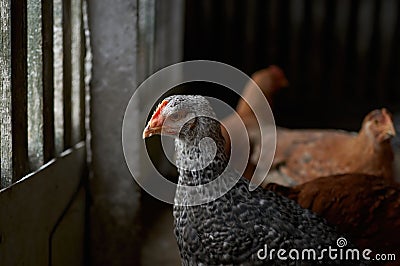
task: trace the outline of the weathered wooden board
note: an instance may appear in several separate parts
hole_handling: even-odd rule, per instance
[[[36,172],[22,179],[8,188],[0,191],[0,265],[49,265],[50,254],[48,250],[52,250],[52,261],[67,261],[73,265],[83,265],[84,213],[84,207],[85,197],[81,195],[82,179],[86,173],[85,146],[80,143],[76,148],[65,151],[61,157],[51,161]],[[63,259],[59,256],[69,256]]]

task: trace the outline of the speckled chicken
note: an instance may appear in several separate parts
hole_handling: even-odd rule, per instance
[[[337,227],[338,231],[351,237],[356,245],[361,248],[369,248],[375,253],[397,253],[397,257],[400,258],[400,184],[389,181],[379,177],[362,174],[345,174],[336,176],[322,177],[294,187],[290,188],[271,183],[266,186],[266,189],[274,191],[295,201],[304,208],[309,209],[325,218],[331,224]]]
[[[224,140],[221,133],[221,128],[209,103],[203,96],[169,96],[160,103],[142,134],[144,138],[157,134],[161,134],[174,137],[177,156],[176,163],[179,173],[179,178],[174,207],[175,233],[180,251],[183,265],[279,265],[302,264],[304,262],[279,260],[275,257],[269,261],[259,260],[256,253],[267,245],[269,249],[313,248],[320,249],[330,245],[334,247],[339,236],[326,222],[308,210],[303,209],[293,201],[261,188],[249,192],[249,182],[229,167],[224,148]],[[327,260],[324,264],[340,262]],[[306,261],[307,265],[317,263]],[[359,264],[359,261],[346,261]]]
[[[361,173],[379,176],[389,180],[393,180],[393,153],[390,141],[393,136],[395,136],[395,131],[390,114],[385,108],[374,110],[367,115],[363,121],[361,130],[358,134],[339,130],[295,130],[280,128],[277,129],[277,147],[273,163],[272,170],[264,183],[273,182],[288,186],[299,184],[324,176],[351,173]],[[260,158],[261,168],[263,158]],[[256,160],[251,162],[256,165]],[[262,145],[256,145],[256,147],[262,147]],[[256,148],[255,153],[260,152]],[[258,160],[257,156],[252,157]],[[268,173],[266,169],[263,173]]]

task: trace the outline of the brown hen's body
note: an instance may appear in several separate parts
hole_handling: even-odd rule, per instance
[[[272,183],[268,184],[266,188],[291,199],[295,201],[302,207],[313,211],[323,217],[332,225],[336,226],[339,232],[351,237],[355,244],[360,248],[364,249],[368,248],[372,250],[374,254],[379,253],[396,253],[396,258],[400,258],[400,185],[394,182],[389,181],[379,177],[362,174],[345,174],[334,176],[322,177],[306,183],[291,188]]]
[[[222,122],[223,126],[221,128],[222,134],[225,140],[225,151],[228,156],[231,155],[232,165],[240,165],[243,163],[244,151],[249,151],[249,157],[254,153],[253,149],[256,149],[261,141],[260,125],[254,113],[266,115],[270,113],[267,101],[271,108],[273,104],[272,97],[282,88],[288,86],[288,81],[283,71],[277,66],[272,65],[254,73],[251,77],[254,82],[249,82],[245,87],[242,94],[242,98],[240,99],[236,108],[236,115],[233,114],[225,118]],[[249,180],[254,171],[254,165],[250,164],[250,158],[248,159],[243,175]],[[245,140],[240,134],[238,129],[242,126],[242,122],[246,128],[249,138]],[[236,141],[234,146],[239,153],[235,153],[231,154],[231,139]],[[260,89],[265,99],[255,92]],[[272,141],[265,146],[272,149]],[[233,129],[228,135],[227,128]],[[261,121],[263,123],[268,125],[269,121]],[[275,130],[270,130],[271,134]],[[246,102],[243,98],[247,100]]]
[[[277,150],[274,161],[274,165],[282,165],[281,169],[282,173],[292,178],[299,184],[309,181],[322,176],[350,173],[364,173],[383,177],[388,179],[392,179],[392,172],[393,154],[389,139],[378,145],[369,139],[369,137],[363,132],[356,134],[332,130],[323,132],[319,131],[306,130],[302,131],[278,130]]]
[[[252,109],[257,113],[265,113],[269,107],[266,104],[265,99],[260,99],[255,92],[255,90],[262,89],[261,90],[269,104],[272,108],[272,96],[282,88],[287,86],[288,82],[283,71],[278,67],[273,65],[266,68],[255,72],[251,77],[253,81],[258,85],[256,87],[254,83],[249,82],[243,90],[242,97],[246,99],[248,103],[242,99],[240,99],[236,108],[236,111],[241,120],[233,115],[229,116],[222,121],[222,123],[233,128],[240,127],[236,124],[243,122],[247,129],[253,131],[257,131],[258,133],[252,134],[255,138],[259,138],[259,125]],[[226,142],[225,150],[229,153],[230,149],[230,139],[226,128],[221,127],[223,136]],[[250,143],[254,140],[250,139]]]
[[[390,139],[396,134],[393,125],[390,115],[385,109],[371,111],[364,119],[361,130],[358,134],[339,130],[295,130],[280,128],[277,131],[277,145],[273,163],[272,170],[264,181],[264,185],[270,182],[274,182],[287,186],[291,186],[304,183],[323,176],[327,176],[350,173],[360,173],[379,176],[389,180],[393,180],[393,153]],[[259,161],[260,168],[265,160],[256,155],[251,163],[255,165]],[[268,173],[266,169],[263,173]]]

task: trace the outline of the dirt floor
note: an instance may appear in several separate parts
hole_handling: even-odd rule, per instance
[[[141,253],[141,266],[153,266],[157,265],[170,266],[176,266],[181,265],[181,262],[178,248],[175,237],[173,233],[173,221],[172,206],[158,201],[154,199],[150,199],[147,194],[143,200],[142,206],[144,206],[142,220],[143,233],[142,237],[143,241]]]

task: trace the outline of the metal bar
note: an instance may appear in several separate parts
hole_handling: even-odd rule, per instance
[[[12,88],[11,93],[12,103],[12,154],[13,176],[12,181],[14,182],[20,179],[28,173],[27,124],[27,0],[21,0],[19,1],[11,1],[11,83]]]
[[[54,114],[54,89],[53,52],[53,1],[42,1],[42,40],[43,48],[42,46],[43,55],[42,53],[43,67],[43,121],[44,119],[43,130],[44,162],[47,162],[55,156],[55,144]]]

